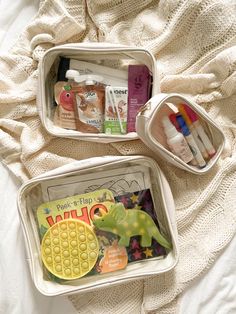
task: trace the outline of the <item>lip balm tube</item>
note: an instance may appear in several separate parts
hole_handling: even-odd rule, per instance
[[[184,106],[185,110],[187,113],[197,131],[197,132],[205,147],[210,157],[212,157],[215,155],[216,151],[211,142],[209,138],[205,132],[201,124],[200,123],[197,115],[189,106],[185,105]]]
[[[185,137],[185,138],[188,143],[193,154],[200,168],[202,168],[206,166],[206,163],[195,141],[186,124],[182,116],[181,115],[177,115],[176,117],[182,133]]]
[[[183,104],[182,104],[178,106],[178,109],[185,121],[189,129],[192,134],[197,145],[204,159],[209,159],[209,156],[207,151],[204,145],[199,137],[196,127],[193,124],[187,113]]]

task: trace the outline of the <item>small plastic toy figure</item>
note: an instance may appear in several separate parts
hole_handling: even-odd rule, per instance
[[[102,216],[94,216],[93,224],[99,229],[113,233],[121,237],[118,243],[121,247],[122,246],[128,247],[130,242],[130,237],[140,235],[141,239],[140,243],[142,247],[147,247],[151,246],[153,237],[159,244],[168,249],[172,249],[172,245],[162,236],[152,218],[144,211],[137,209],[128,209],[127,211],[122,203],[115,203],[111,208],[108,213],[102,212]]]

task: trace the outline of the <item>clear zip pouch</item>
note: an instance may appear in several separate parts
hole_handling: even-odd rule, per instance
[[[138,111],[137,102],[144,104],[143,100],[148,99],[159,92],[159,82],[158,73],[154,56],[148,51],[142,48],[122,46],[114,44],[102,43],[81,43],[79,44],[68,44],[55,47],[48,50],[43,57],[39,66],[39,80],[37,102],[39,113],[42,123],[45,128],[51,135],[56,136],[91,141],[100,141],[106,143],[117,141],[131,140],[138,138],[135,128],[135,117]],[[68,82],[58,81],[58,69],[61,58],[64,58],[70,62],[70,68],[78,71],[80,76],[85,76],[98,75],[103,77],[104,86],[109,86],[109,84],[114,87],[113,97],[107,100],[102,111],[104,115],[104,119],[107,123],[112,121],[111,126],[104,126],[104,131],[99,128],[99,132],[93,133],[93,128],[79,127],[76,131],[76,124],[73,120],[74,116],[73,110],[69,108],[74,106],[77,113],[78,109],[84,121],[96,120],[97,101],[98,95],[88,93],[82,107],[78,101],[78,93],[72,92],[72,88]],[[131,127],[127,121],[127,129],[124,133],[125,122],[123,122],[124,112],[122,117],[122,104],[117,103],[115,92],[122,93],[123,88],[128,88],[128,84],[132,92],[130,95],[131,108],[127,118],[133,126]],[[143,77],[148,74],[142,71],[145,70],[150,73],[149,84]],[[146,96],[139,92],[144,85]],[[61,99],[63,106],[57,107],[58,99]],[[64,128],[60,126],[60,114],[62,116]],[[79,86],[74,81],[71,86]],[[128,74],[132,78],[128,83]],[[113,99],[112,104],[106,103]],[[130,100],[127,98],[126,103]]]
[[[178,167],[195,174],[203,174],[208,172],[215,164],[219,158],[224,147],[225,140],[224,135],[221,130],[203,109],[190,99],[178,94],[158,94],[149,100],[139,113],[136,120],[136,130],[141,140],[152,150],[160,155],[169,162]],[[177,140],[177,136],[183,139]],[[167,119],[168,121],[162,122]]]
[[[109,157],[93,158],[76,162],[46,173],[29,181],[21,187],[18,197],[18,207],[24,234],[28,257],[28,261],[33,281],[38,290],[45,295],[60,295],[87,291],[121,283],[168,271],[176,265],[178,257],[177,232],[176,226],[174,201],[168,184],[162,172],[155,161],[143,156],[122,157],[110,156]]]

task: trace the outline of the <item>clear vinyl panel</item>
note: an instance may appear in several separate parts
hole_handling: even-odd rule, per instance
[[[187,169],[195,173],[204,173],[210,169],[215,163],[221,154],[224,144],[224,137],[221,131],[211,118],[198,105],[182,96],[175,94],[164,97],[159,103],[158,95],[149,101],[156,107],[156,109],[150,119],[149,122],[147,131],[151,140],[153,145],[157,147],[169,160],[174,160],[176,163],[184,165],[182,167]]]
[[[135,119],[139,110],[150,98],[153,90],[152,85],[154,65],[152,57],[143,51],[126,49],[120,50],[104,50],[93,51],[92,49],[84,50],[65,48],[61,50],[49,51],[43,59],[39,74],[41,82],[39,100],[39,107],[43,106],[43,119],[45,127],[54,135],[60,136],[91,139],[95,137],[113,140],[118,139],[133,139],[137,137],[135,126]]]
[[[165,267],[158,266],[159,262],[165,260],[173,247],[167,207],[163,192],[163,184],[158,167],[154,161],[145,157],[137,160],[119,161],[104,165],[98,165],[90,168],[41,179],[28,185],[24,191],[24,201],[20,205],[25,208],[33,234],[32,234],[35,245],[34,257],[40,266],[44,281],[49,281],[64,285],[78,285],[98,282],[102,280],[118,277],[122,278],[143,275],[149,272],[163,271]]]

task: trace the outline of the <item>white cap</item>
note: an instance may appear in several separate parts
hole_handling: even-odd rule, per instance
[[[175,136],[179,134],[179,133],[171,122],[167,116],[165,116],[162,120],[162,122],[167,138],[170,138]]]
[[[92,85],[96,83],[94,82],[101,82],[103,79],[103,77],[98,75],[81,75],[74,78],[76,82],[85,82],[86,85]]]
[[[80,75],[79,71],[75,70],[67,70],[66,73],[66,78],[68,79],[72,79],[73,80]]]

